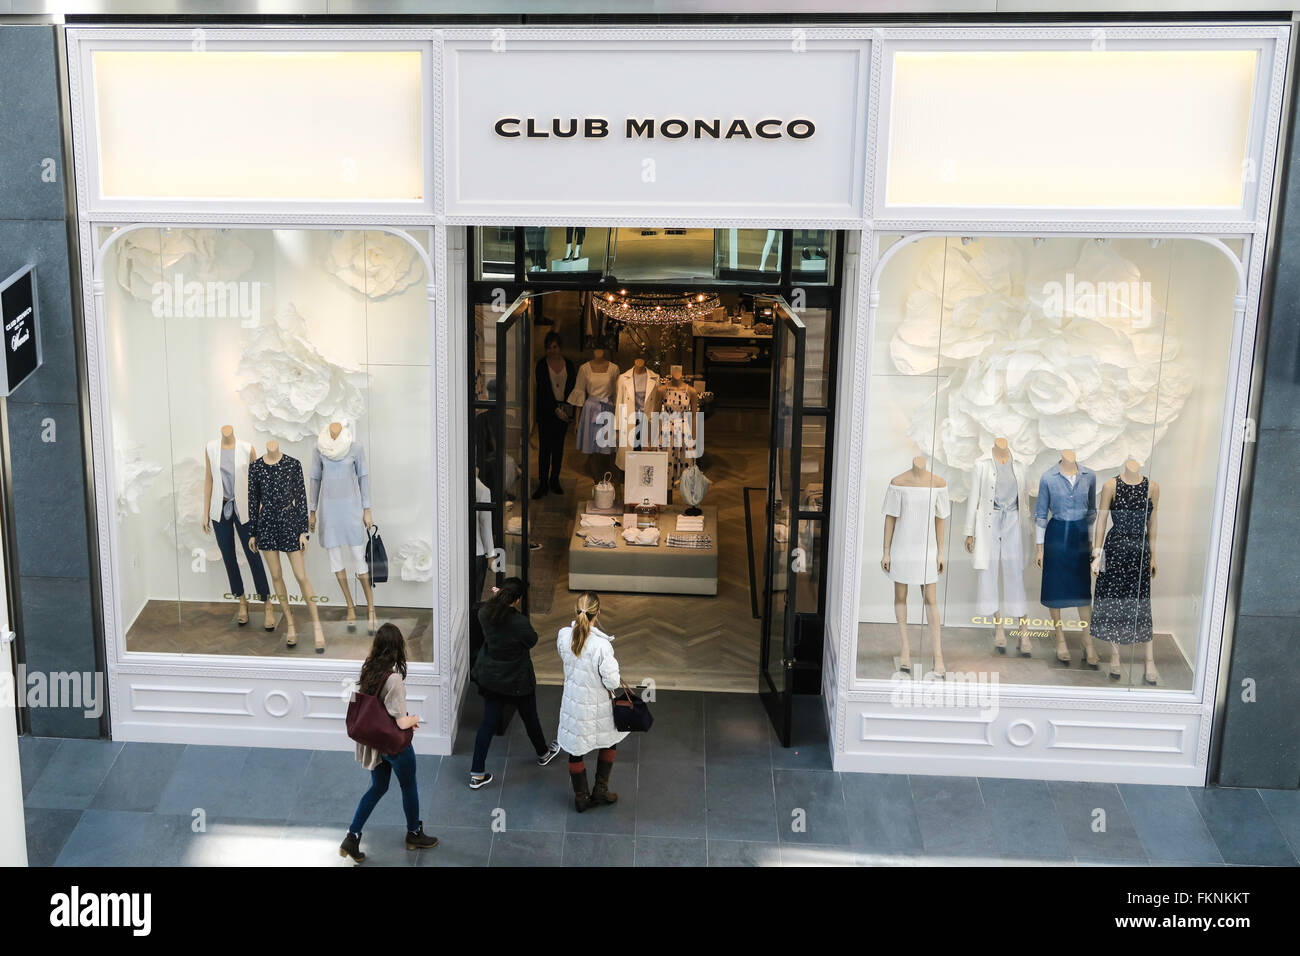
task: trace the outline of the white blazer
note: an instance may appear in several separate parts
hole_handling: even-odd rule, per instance
[[[996,464],[990,455],[976,462],[972,479],[971,489],[967,502],[965,525],[965,537],[974,537],[973,567],[977,570],[985,570],[989,568],[997,475]],[[1022,556],[1027,554],[1027,521],[1033,514],[1026,492],[1024,466],[1012,460],[1012,469],[1016,480],[1018,500],[1018,527],[1020,532]]]
[[[616,412],[618,419],[618,447],[616,455],[617,468],[625,469],[626,453],[636,434],[635,430],[637,425],[635,397],[634,369],[629,369],[618,377],[616,397]],[[660,376],[647,366],[646,370],[646,388],[643,400],[643,409],[648,406],[650,398],[660,381]],[[643,434],[641,437],[643,444],[647,444],[650,436]]]
[[[235,515],[241,524],[246,524],[249,519],[248,488],[248,473],[252,451],[251,443],[237,440],[233,450],[234,469]],[[224,498],[220,461],[221,455],[220,439],[214,439],[206,444],[206,452],[213,480],[209,506],[209,518],[213,523],[221,520]]]

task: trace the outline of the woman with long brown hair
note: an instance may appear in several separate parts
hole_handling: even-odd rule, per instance
[[[587,591],[578,596],[574,623],[559,630],[556,644],[566,671],[557,738],[560,746],[567,754],[577,812],[616,802],[618,795],[607,789],[615,757],[616,745],[628,734],[615,728],[610,694],[621,686],[619,667],[612,648],[613,637],[599,628],[600,601],[597,594]],[[588,788],[584,755],[598,749],[594,787]]]
[[[363,862],[367,855],[360,850],[361,829],[390,785],[391,776],[396,773],[401,790],[407,829],[405,844],[408,851],[438,846],[438,838],[425,835],[419,815],[419,804],[416,777],[416,755],[412,744],[396,755],[386,755],[358,742],[356,746],[356,760],[371,773],[371,785],[362,797],[339,852],[357,863]],[[405,640],[399,628],[386,622],[376,632],[369,654],[362,666],[357,688],[359,693],[379,696],[400,729],[419,728],[418,717],[407,714],[405,684],[407,669]]]

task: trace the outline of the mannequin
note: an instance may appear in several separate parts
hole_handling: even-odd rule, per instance
[[[575,386],[567,398],[567,403],[580,409],[577,430],[577,449],[588,455],[588,467],[594,481],[599,481],[604,472],[612,469],[617,439],[613,413],[619,374],[619,366],[610,361],[604,348],[595,348],[591,359],[579,367]]]
[[[581,247],[585,239],[586,227],[566,227],[566,250],[564,258],[565,261],[577,260],[581,257],[580,253]]]
[[[1154,550],[1156,535],[1156,514],[1160,491],[1158,485],[1142,475],[1140,462],[1129,457],[1120,476],[1109,479],[1103,486],[1095,535],[1091,570],[1096,579],[1092,635],[1112,645],[1108,671],[1111,679],[1120,679],[1122,672],[1120,645],[1145,644],[1144,683],[1155,686],[1160,678],[1155,666],[1150,594],[1151,582],[1157,572]]]
[[[258,599],[264,602],[264,629],[271,632],[275,627],[274,613],[263,563],[249,547],[250,537],[247,491],[248,466],[256,459],[256,452],[251,443],[236,440],[232,425],[223,425],[220,431],[220,438],[207,443],[205,458],[204,500],[207,505],[202,526],[203,533],[215,533],[227,574],[231,594],[238,596],[239,606],[236,622],[239,626],[247,625],[249,618],[249,609],[234,545],[237,536],[254,580]],[[214,479],[214,468],[221,481],[219,490]]]
[[[324,654],[325,642],[311,585],[305,569],[304,554],[309,537],[306,492],[300,461],[282,453],[276,440],[270,440],[262,457],[251,463],[249,471],[249,506],[254,535],[250,540],[250,550],[262,553],[266,559],[287,626],[286,647],[296,647],[297,639],[281,565],[281,553],[286,554],[313,624],[316,653]]]
[[[620,470],[625,470],[627,450],[639,450],[649,444],[649,425],[646,417],[650,400],[661,380],[659,375],[647,367],[644,357],[639,356],[634,359],[632,367],[620,375],[618,381],[616,408],[619,426],[616,464]]]
[[[368,609],[368,634],[373,635],[378,627],[372,586],[365,554],[369,532],[373,524],[370,506],[370,482],[364,447],[352,439],[351,431],[338,422],[332,422],[320,433],[312,458],[309,493],[309,532],[315,534],[319,510],[321,518],[320,545],[329,552],[331,567],[344,595],[347,609],[346,621],[349,632],[356,628],[356,609],[347,580],[346,564],[350,561],[364,592]]]
[[[882,512],[884,516],[884,532],[881,568],[894,581],[894,605],[901,643],[899,670],[911,673],[910,650],[907,627],[907,594],[909,585],[920,585],[922,592],[926,619],[934,651],[934,675],[944,677],[945,669],[942,653],[937,588],[938,575],[945,571],[945,530],[950,511],[949,496],[945,481],[927,470],[925,457],[916,456],[910,469],[894,477],[888,486]]]
[[[1040,480],[1036,513],[1036,565],[1043,569],[1041,603],[1049,609],[1056,634],[1056,658],[1061,663],[1069,667],[1072,659],[1064,635],[1061,607],[1074,607],[1077,611],[1084,641],[1084,664],[1096,670],[1099,666],[1089,622],[1091,604],[1090,551],[1091,528],[1096,519],[1096,473],[1077,462],[1075,451],[1062,450],[1059,463],[1045,473]]]
[[[1023,518],[1029,509],[1024,489],[1024,470],[1014,460],[1006,437],[997,437],[988,456],[976,462],[965,522],[965,549],[971,554],[979,579],[978,614],[995,616],[995,651],[1000,654],[1006,654],[1005,613],[1018,619],[1019,651],[1022,656],[1031,656],[1031,646],[1025,625],[1027,610],[1023,576],[1024,567]],[[999,576],[1002,594],[999,600]]]
[[[674,485],[686,468],[687,458],[698,458],[702,451],[702,436],[697,434],[699,396],[695,389],[684,380],[682,365],[672,365],[667,379],[661,379],[647,401],[648,410],[659,419],[652,440],[669,451],[669,486]]]

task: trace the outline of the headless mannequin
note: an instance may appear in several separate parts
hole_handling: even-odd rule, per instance
[[[646,403],[647,412],[658,415],[665,405],[665,398],[670,392],[686,393],[690,419],[683,424],[680,436],[671,420],[658,419],[658,426],[652,429],[652,441],[662,445],[668,442],[670,452],[680,440],[684,453],[689,453],[691,458],[698,458],[702,451],[694,424],[698,419],[699,397],[694,387],[685,381],[682,365],[671,365],[667,378],[661,378],[652,396],[647,394]]]
[[[595,453],[588,456],[588,463],[592,479],[596,482],[601,481],[605,472],[613,472],[615,453],[612,449],[608,452]],[[605,348],[595,348],[592,354],[592,358],[589,362],[592,371],[598,374],[603,374],[609,370],[610,364]]]
[[[1115,496],[1118,480],[1130,485],[1139,485],[1143,478],[1140,462],[1130,458],[1125,463],[1122,475],[1110,479],[1103,485],[1095,534],[1091,569],[1094,579],[1100,572],[1100,567],[1109,520],[1109,512]],[[1156,577],[1157,569],[1155,554],[1156,530],[1156,516],[1159,498],[1159,486],[1153,481],[1149,481],[1148,494],[1152,507],[1147,523],[1149,569],[1151,578]],[[1145,669],[1144,678],[1147,684],[1155,685],[1160,679],[1154,663],[1154,639],[1145,643]],[[1108,671],[1112,678],[1118,679],[1123,675],[1120,645],[1112,643]]]
[[[997,437],[994,442],[991,452],[992,459],[999,464],[1007,464],[1012,459],[1008,441],[1005,437]],[[1001,653],[1005,653],[1006,641],[1003,618],[1000,609],[995,612],[995,646]],[[1021,653],[1028,655],[1030,651],[1030,640],[1026,632],[1026,618],[1022,615],[1019,619],[1019,628],[1018,632]],[[975,547],[975,540],[973,536],[967,536],[965,540],[965,547],[968,553],[974,553]]]
[[[1089,627],[1091,610],[1091,606],[1082,606],[1077,609],[1083,635],[1086,665],[1095,669],[1098,667],[1099,661]],[[1057,646],[1056,651],[1058,660],[1067,665],[1072,661],[1065,637],[1060,608],[1050,608],[1049,611],[1056,635]],[[1079,471],[1076,454],[1072,449],[1062,451],[1059,464],[1062,474],[1067,477],[1079,475]],[[1044,561],[1044,546],[1039,542],[1036,554],[1036,566],[1041,569]]]
[[[207,510],[207,503],[211,500],[214,478],[211,468],[211,461],[205,457],[205,474],[203,500],[205,509],[202,529],[205,534],[212,534],[211,522]],[[220,431],[221,436],[220,445],[221,449],[233,449],[237,446],[233,426],[223,425]],[[273,606],[269,595],[264,595],[264,630],[274,630],[275,626]],[[237,621],[240,625],[247,624],[249,617],[249,610],[246,595],[240,594]],[[256,450],[251,448],[249,462],[256,460]]]
[[[358,572],[358,578],[364,592],[368,609],[368,633],[373,635],[378,627],[373,591],[368,572]],[[349,632],[356,629],[356,608],[347,581],[347,573],[343,569],[335,574],[346,601],[346,621]],[[329,433],[332,439],[337,439],[342,429],[341,422],[332,422],[329,427]],[[368,533],[373,524],[370,508],[364,508],[363,513],[363,522]],[[309,513],[309,533],[315,533],[316,521],[316,511]]]
[[[937,582],[921,585],[926,619],[934,649],[934,673],[941,678],[946,674],[942,653],[939,611],[937,604]],[[901,641],[900,670],[911,672],[910,650],[907,627],[907,584],[894,581],[894,607]],[[926,459],[920,455],[913,459],[912,468],[892,479],[891,484],[906,487],[943,488],[946,482],[926,469]],[[881,561],[881,569],[888,573],[891,563],[890,555],[897,518],[887,514],[884,524],[883,555]],[[935,531],[937,572],[943,573],[946,566],[944,554],[946,519],[935,516]]]
[[[311,585],[306,572],[304,558],[308,535],[302,534],[299,541],[299,550],[287,553],[291,569],[299,586],[301,596],[306,604],[315,632],[315,647],[323,651],[325,642]],[[286,646],[295,647],[297,642],[295,625],[292,617],[280,559],[282,553],[275,551],[263,551],[275,591],[279,600],[287,627]],[[262,460],[269,465],[277,464],[283,456],[277,441],[268,440]],[[250,540],[250,549],[258,553],[255,537]]]

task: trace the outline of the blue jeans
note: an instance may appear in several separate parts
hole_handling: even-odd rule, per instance
[[[396,772],[402,795],[403,808],[408,832],[415,832],[420,828],[418,789],[416,779],[416,758],[413,746],[409,745],[406,749],[395,755],[383,756],[379,765],[371,771],[371,785],[360,801],[349,830],[359,837],[363,827],[379,801],[388,790],[392,774]]]

